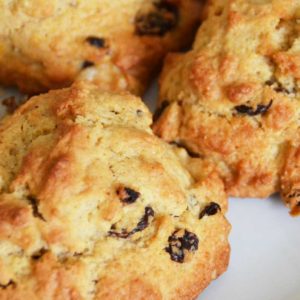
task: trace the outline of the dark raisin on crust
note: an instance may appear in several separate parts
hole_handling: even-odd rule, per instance
[[[91,67],[95,65],[94,62],[92,62],[87,60],[85,61],[84,61],[82,65],[82,69],[85,69]]]
[[[17,284],[12,280],[11,280],[6,284],[4,285],[0,284],[0,288],[3,289],[5,289],[9,287],[9,286],[13,286],[13,287]]]
[[[92,46],[98,48],[104,48],[105,46],[105,39],[93,36],[90,36],[86,38],[86,41]]]
[[[279,93],[282,93],[289,94],[297,92],[293,89],[292,91],[291,89],[291,91],[285,88],[281,85],[278,85],[280,86],[274,88],[275,91]]]
[[[133,203],[139,198],[140,194],[140,193],[130,188],[121,186],[117,190],[117,194],[121,202],[125,204],[131,204]]]
[[[296,93],[296,92],[295,88],[291,89],[288,89],[283,86],[279,81],[274,78],[270,78],[272,79],[266,81],[265,84],[272,87],[275,91],[279,93],[283,93],[287,94]]]
[[[170,103],[166,100],[164,100],[161,104],[155,111],[153,116],[153,120],[154,122],[158,120],[165,110],[169,105]]]
[[[144,215],[138,223],[136,227],[133,231],[134,231],[134,233],[141,231],[147,228],[149,224],[150,218],[153,217],[154,217],[154,210],[149,206],[145,208],[145,212]]]
[[[292,190],[290,194],[287,195],[288,198],[295,198],[300,197],[300,190],[298,189],[294,189],[296,190]]]
[[[272,78],[268,80],[265,82],[266,85],[271,86],[275,84],[277,82],[275,78]]]
[[[121,232],[114,231],[115,227],[116,226],[112,225],[111,229],[108,233],[109,236],[126,239],[127,238],[138,232],[142,231],[148,227],[150,222],[150,218],[153,217],[154,217],[154,210],[149,206],[145,208],[145,212],[143,216],[136,226],[133,230],[128,232],[128,231],[124,229],[123,228]]]
[[[262,115],[266,113],[272,105],[273,101],[274,100],[270,100],[270,101],[267,105],[263,105],[261,104],[257,105],[256,109],[254,109],[250,106],[245,105],[235,106],[235,110],[240,114],[245,114],[251,116],[259,115],[260,114]]]
[[[33,196],[31,195],[27,197],[28,201],[32,208],[33,216],[40,219],[45,222],[46,222],[46,220],[42,214],[40,212],[38,206],[38,200]]]
[[[162,0],[154,3],[154,10],[147,13],[143,13],[139,12],[135,19],[136,34],[141,35],[149,35],[164,36],[168,32],[172,30],[176,27],[178,23],[179,15],[178,7],[174,4],[166,0]]]
[[[43,248],[40,249],[40,250],[34,253],[31,257],[33,260],[38,260],[44,256],[44,253],[45,255],[48,251],[47,249]]]
[[[165,251],[170,254],[170,258],[174,261],[179,263],[183,263],[184,262],[185,254],[185,250],[188,251],[194,252],[194,251],[198,250],[198,246],[199,242],[198,237],[193,233],[186,230],[182,230],[176,229],[173,233],[168,239],[169,246],[165,248]]]
[[[222,210],[221,209],[220,205],[214,202],[212,202],[210,203],[203,208],[205,209],[202,209],[199,215],[199,219],[202,219],[205,215],[210,216],[217,214],[217,213]]]
[[[122,229],[122,231],[121,232],[113,230],[115,229],[115,227],[113,224],[109,232],[108,233],[109,236],[116,237],[121,239],[125,239],[129,238],[132,234],[130,230],[129,233],[126,229]]]

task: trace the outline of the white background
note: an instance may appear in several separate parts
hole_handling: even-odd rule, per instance
[[[228,218],[232,225],[232,229],[230,237],[231,245],[231,259],[228,271],[210,285],[202,294],[198,299],[205,300],[300,300],[300,217],[294,218],[289,215],[288,210],[279,199],[280,198],[275,196],[269,199],[230,199]],[[145,97],[147,105],[153,110],[154,108],[157,90],[155,85],[148,92]],[[5,96],[0,94],[0,98]]]

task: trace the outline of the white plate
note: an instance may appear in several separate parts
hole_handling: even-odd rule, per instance
[[[276,196],[268,199],[230,199],[228,218],[232,225],[232,231],[230,237],[232,251],[230,265],[228,271],[210,285],[202,294],[198,299],[205,300],[300,300],[300,218],[293,218],[289,216],[288,210]],[[153,110],[155,106],[155,102],[157,91],[155,83],[145,96],[145,100],[149,107]],[[4,109],[0,107],[0,115],[4,113]],[[0,98],[5,96],[0,93]],[[9,91],[9,93],[14,93],[14,91]]]

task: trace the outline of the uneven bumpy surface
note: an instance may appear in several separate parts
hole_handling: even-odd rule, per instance
[[[128,94],[115,95],[101,92],[94,86],[81,82],[63,90],[58,90],[33,98],[0,123],[0,131],[0,299],[64,300],[71,299],[194,299],[211,281],[226,270],[229,257],[229,247],[227,239],[230,227],[223,214],[227,208],[226,196],[222,181],[210,165],[199,159],[189,158],[184,150],[167,144],[154,136],[150,128],[151,116],[144,104],[137,98]],[[192,166],[188,172],[186,166]]]
[[[77,78],[92,80],[103,88],[113,90],[129,90],[137,94],[143,91],[166,53],[171,50],[177,50],[187,45],[191,41],[199,20],[201,4],[200,0],[100,0],[53,0],[49,1],[37,0],[0,0],[0,83],[7,85],[18,85],[23,92],[34,94],[56,88],[69,86]]]
[[[169,141],[174,141],[186,147],[193,153],[210,159],[217,164],[224,180],[229,195],[243,197],[266,197],[280,190],[283,199],[295,215],[300,213],[300,157],[299,138],[300,96],[299,92],[300,76],[300,0],[250,0],[210,0],[207,5],[205,21],[199,30],[192,50],[186,54],[170,54],[167,58],[160,84],[160,108],[156,116],[155,133]]]

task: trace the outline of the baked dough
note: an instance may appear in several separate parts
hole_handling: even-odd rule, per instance
[[[0,0],[0,83],[6,85],[16,85],[25,93],[35,94],[52,89],[69,86],[73,81],[79,78],[93,81],[103,89],[116,90],[129,90],[137,94],[142,93],[160,64],[165,54],[171,50],[177,50],[188,45],[192,38],[200,18],[201,0],[95,0],[53,0],[49,1],[39,0]]]
[[[152,119],[150,113],[140,99],[128,94],[114,94],[100,92],[99,88],[87,83],[77,82],[71,87],[32,98],[12,115],[5,118],[0,125],[0,282],[0,300],[19,300],[136,299],[194,299],[211,281],[226,270],[229,256],[228,234],[230,227],[223,214],[227,208],[227,201],[223,183],[211,165],[199,159],[189,158],[185,151],[168,144],[153,135],[150,126]]]
[[[224,180],[229,195],[240,197],[266,197],[280,190],[283,199],[294,215],[300,213],[300,183],[299,168],[300,164],[299,129],[300,106],[299,101],[300,65],[300,1],[290,0],[250,0],[212,0],[207,3],[205,21],[199,30],[192,50],[185,54],[171,54],[167,57],[160,83],[160,102],[154,129],[156,134],[168,141],[183,145],[193,153],[213,161],[217,166]]]

